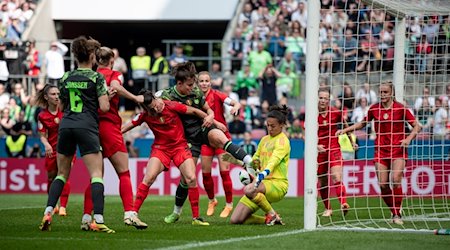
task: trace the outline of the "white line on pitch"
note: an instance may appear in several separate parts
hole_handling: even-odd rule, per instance
[[[30,209],[45,208],[45,206],[26,206],[21,207],[12,207],[4,208],[0,208],[0,211],[14,210],[23,209]]]
[[[208,241],[202,242],[198,242],[181,245],[162,248],[158,248],[157,250],[167,250],[188,249],[193,248],[202,247],[232,243],[242,241],[252,240],[259,239],[263,238],[263,239],[276,237],[292,235],[304,233],[308,232],[312,232],[311,230],[299,229],[301,230],[296,230],[288,231],[277,233],[266,235],[260,235],[245,237],[231,238],[224,240]]]

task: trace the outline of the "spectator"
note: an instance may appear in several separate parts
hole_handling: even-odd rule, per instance
[[[363,60],[358,64],[357,69],[359,71],[365,71],[369,72],[371,69],[371,63],[375,62],[375,60],[380,60],[381,58],[381,53],[378,48],[378,42],[372,34],[371,32],[368,32],[360,42],[360,49],[358,57],[358,58]]]
[[[10,131],[10,135],[7,136],[6,141],[6,150],[8,157],[13,157],[18,158],[26,157],[26,144],[28,136],[32,135],[32,131],[31,124],[24,120],[25,115],[24,111],[20,111],[19,117],[17,121],[13,126]]]
[[[419,42],[416,47],[416,65],[418,65],[418,70],[420,73],[424,73],[429,70],[430,70],[430,65],[432,64],[433,54],[432,48],[432,44],[429,43],[427,39],[426,34],[422,34],[421,38]]]
[[[377,96],[375,91],[370,88],[370,84],[367,82],[363,84],[363,85],[357,92],[355,98],[357,102],[362,98],[364,97],[368,103],[369,106],[376,103],[378,101]]]
[[[358,51],[358,42],[353,36],[353,31],[350,29],[346,29],[345,32],[345,38],[338,42],[338,58],[342,60],[343,61],[343,65],[341,65],[342,69],[341,70],[346,73],[349,72],[354,72],[356,67],[356,63]]]
[[[10,135],[10,131],[13,126],[14,126],[15,122],[15,120],[10,117],[10,111],[9,107],[5,107],[5,108],[1,110],[0,124],[4,135]]]
[[[27,54],[24,49],[19,42],[19,40],[11,40],[11,41],[7,46],[5,51],[4,52],[4,57],[8,65],[9,74],[16,75],[27,73],[23,68],[23,61],[25,61]]]
[[[14,83],[13,82],[12,88],[11,99],[12,97],[15,101],[15,104],[20,107],[22,108],[26,106],[27,105],[30,98],[29,96],[25,94],[25,91],[23,87],[22,83],[18,82]]]
[[[244,138],[242,139],[244,139],[239,145],[244,151],[247,155],[253,156],[257,149],[257,145],[252,139],[251,133],[247,131],[246,131],[243,136]]]
[[[188,61],[185,55],[184,54],[182,45],[176,45],[174,48],[174,53],[170,56],[169,61],[170,67],[174,67],[178,64],[180,63],[187,62]]]
[[[243,54],[244,48],[244,39],[242,35],[242,32],[240,28],[236,28],[234,35],[231,39],[231,40],[228,47],[228,52],[231,57],[232,63],[231,67],[232,66],[231,70],[233,71],[241,68],[243,57],[244,59],[244,52]]]
[[[442,100],[438,98],[435,102],[436,111],[435,111],[433,119],[433,139],[436,140],[444,140],[447,133],[446,129],[446,125],[448,120],[448,112],[446,108],[442,105]]]
[[[48,79],[48,82],[54,85],[58,85],[59,79],[61,79],[65,72],[64,60],[63,56],[68,52],[68,47],[65,45],[57,41],[51,43],[50,49],[45,53],[45,57],[46,75]]]
[[[256,78],[257,75],[254,75],[250,70],[250,66],[247,64],[245,64],[242,70],[240,70],[237,74],[236,80],[236,84],[233,90],[237,93],[240,99],[247,99],[249,92],[249,88],[259,88]]]
[[[280,33],[280,31],[279,27],[275,26],[270,33],[269,41],[268,50],[272,57],[276,58],[278,60],[284,55],[285,51],[285,39],[284,35]]]
[[[277,94],[276,83],[277,79],[282,75],[270,64],[266,66],[266,67],[262,69],[258,75],[258,79],[260,83],[261,89],[261,100],[264,101],[268,101],[270,107],[271,106],[278,103],[277,102]]]
[[[364,96],[363,96],[357,100],[358,104],[358,106],[353,110],[351,118],[351,122],[353,123],[357,123],[363,121],[363,120],[367,114],[368,111],[370,106],[368,105],[368,101],[366,97]]]
[[[26,155],[27,155],[28,158],[41,158],[43,155],[40,145],[37,143],[33,143],[35,144],[26,151],[28,151]]]
[[[418,121],[421,123],[423,132],[431,132],[432,125],[433,121],[433,118],[434,114],[433,109],[430,105],[429,100],[430,99],[427,98],[423,99],[421,107],[416,111]]]
[[[299,80],[297,76],[294,72],[292,72],[290,67],[286,67],[284,72],[280,72],[280,75],[276,82],[277,98],[279,101],[283,97],[297,96],[300,94],[298,93],[293,93],[293,90],[295,85],[299,85]],[[298,86],[296,89],[299,90]]]
[[[130,64],[131,70],[132,70],[131,74],[131,78],[128,82],[129,90],[132,94],[137,95],[140,90],[144,88],[147,81],[148,81],[148,77],[150,73],[151,59],[146,53],[146,49],[143,47],[138,47],[136,50],[136,55],[131,57]],[[135,103],[127,99],[125,102],[127,104],[125,105],[127,109],[135,109]]]
[[[128,152],[130,158],[135,158],[139,157],[139,148],[135,147],[131,141],[127,140],[126,143],[127,152]]]
[[[27,74],[28,76],[32,76],[33,83],[37,83],[38,79],[37,79],[40,73],[41,63],[40,53],[39,52],[36,48],[36,41],[33,39],[26,43],[27,47],[27,51],[28,53],[26,59],[26,63],[25,65],[27,70]]]
[[[257,51],[251,51],[248,57],[248,60],[250,67],[251,72],[256,76],[264,69],[269,65],[272,64],[272,57],[269,52],[266,51],[262,42],[258,42],[257,45]]]
[[[415,101],[414,107],[414,111],[416,112],[422,107],[423,101],[424,99],[428,99],[428,102],[431,108],[434,110],[435,104],[435,98],[432,96],[430,96],[430,90],[426,85],[423,89],[423,93],[422,96],[418,96]]]
[[[333,33],[332,29],[328,29],[327,32],[326,41],[325,39],[322,43],[322,52],[320,56],[321,60],[320,65],[320,72],[323,73],[332,73],[333,69],[333,62],[337,57],[338,47],[337,42],[333,34]]]
[[[305,1],[301,0],[298,4],[298,8],[297,11],[293,12],[291,17],[291,21],[298,21],[301,25],[302,29],[305,29],[307,26],[307,9]]]
[[[10,96],[10,95],[6,90],[5,84],[4,83],[0,83],[0,111],[7,107],[9,102]]]
[[[125,61],[121,56],[120,58],[119,52],[117,48],[113,48],[112,50],[114,54],[114,59],[113,70],[118,71],[124,76],[126,76],[128,71],[128,69],[127,65]]]
[[[299,29],[294,29],[292,33],[291,34],[287,36],[285,44],[286,44],[286,50],[292,54],[294,60],[298,66],[299,70],[302,71],[303,67],[302,60],[305,54],[306,50],[306,43],[305,39],[301,34]]]
[[[155,90],[157,90],[160,88],[157,77],[162,74],[168,74],[169,72],[169,66],[168,62],[164,57],[160,49],[156,47],[153,51],[154,62],[151,69],[151,73],[155,78],[152,79],[154,83],[153,85]]]
[[[292,53],[287,51],[286,52],[283,58],[277,66],[277,70],[280,72],[285,72],[285,70],[288,66],[291,70],[291,72],[295,72],[294,73],[299,71],[299,68],[297,64],[292,58]]]
[[[12,97],[10,97],[8,105],[9,112],[9,116],[15,123],[18,120],[20,112],[22,111],[22,107],[18,105],[17,105],[16,101],[17,100]]]
[[[243,135],[246,130],[246,124],[241,120],[240,116],[234,116],[234,120],[228,124],[228,127],[229,131],[233,138],[242,138]]]
[[[439,23],[436,23],[433,17],[427,17],[426,20],[426,24],[423,28],[422,31],[422,35],[425,35],[426,38],[428,43],[430,44],[434,44],[436,41],[438,36],[439,30]]]
[[[253,22],[252,17],[252,13],[253,9],[251,4],[249,3],[245,3],[243,7],[243,11],[239,14],[238,23],[241,24],[245,20],[250,24],[254,23]]]
[[[344,83],[343,88],[343,93],[338,97],[340,98],[343,105],[346,108],[350,116],[355,106],[355,98],[353,90],[349,84],[348,83]]]
[[[288,137],[292,139],[303,139],[304,137],[304,130],[302,126],[301,122],[299,118],[295,118],[291,125],[290,126],[287,131],[288,133]]]
[[[216,62],[214,62],[211,67],[210,73],[211,81],[211,87],[214,89],[221,90],[223,86],[223,76],[220,68],[220,64]]]
[[[18,16],[16,14],[12,14],[10,17],[10,19],[7,25],[6,32],[6,38],[10,40],[14,40],[19,41],[21,38],[22,34],[24,30],[24,26],[22,22],[20,21]]]

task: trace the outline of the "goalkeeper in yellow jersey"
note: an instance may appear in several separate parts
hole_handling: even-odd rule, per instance
[[[230,222],[233,224],[264,224],[271,225],[283,223],[280,217],[275,211],[271,205],[273,203],[282,200],[285,196],[288,190],[288,181],[287,177],[290,153],[290,143],[288,137],[282,132],[287,120],[288,110],[286,106],[271,106],[266,120],[266,124],[269,135],[264,136],[259,143],[257,150],[253,157],[252,165],[258,171],[254,179],[253,177],[253,182],[245,186],[244,190],[245,194],[240,200],[232,214]],[[260,216],[253,214],[260,208],[265,212],[266,216]]]

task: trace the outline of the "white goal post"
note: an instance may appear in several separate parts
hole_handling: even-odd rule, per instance
[[[322,218],[323,205],[318,191],[317,170],[318,90],[321,83],[329,86],[334,100],[341,102],[342,112],[353,112],[345,107],[346,96],[339,97],[345,85],[353,90],[353,102],[359,102],[354,93],[368,85],[377,93],[381,82],[392,81],[395,87],[395,97],[397,101],[405,104],[417,118],[424,106],[416,107],[418,99],[429,99],[424,97],[425,89],[429,90],[430,98],[442,103],[447,112],[447,118],[450,122],[448,106],[450,97],[450,20],[450,0],[364,0],[356,1],[358,19],[353,26],[353,36],[357,42],[358,54],[353,58],[340,56],[330,48],[330,53],[336,53],[331,57],[324,56],[323,24],[321,20],[327,17],[326,11],[321,11],[321,0],[307,0],[307,30],[305,102],[305,130],[307,131],[305,139],[304,208],[304,229],[311,230],[320,229],[373,230],[399,230],[403,232],[432,232],[437,229],[450,229],[450,168],[449,151],[450,147],[449,126],[445,135],[437,136],[437,114],[441,107],[430,103],[430,123],[410,145],[408,159],[402,180],[403,198],[401,209],[404,225],[392,225],[391,213],[381,197],[377,181],[373,161],[373,131],[368,130],[357,135],[357,139],[366,138],[353,159],[344,160],[343,181],[347,189],[347,200],[351,207],[347,216],[336,212],[329,218]],[[375,49],[365,54],[364,39],[369,39],[367,43],[371,45],[374,26],[371,14],[368,20],[359,19],[363,12],[370,13],[371,9],[385,17],[382,22]],[[333,39],[337,47],[341,47],[345,38],[345,32],[349,27],[340,27],[341,31],[335,31],[335,26],[331,26],[325,30],[333,32]],[[439,33],[434,40],[430,38],[427,22],[440,24]],[[329,200],[336,209],[338,202],[334,191],[330,191]],[[442,32],[442,25],[449,25],[447,38],[439,40]],[[331,60],[329,72],[324,72],[323,64],[325,60]],[[391,36],[392,41],[384,42],[382,35],[386,33],[386,40]],[[429,40],[430,50],[422,52]],[[336,18],[338,12],[331,11],[332,18]],[[368,27],[369,32],[362,32],[362,26]],[[344,12],[353,11],[345,5]],[[412,42],[411,35],[416,39]],[[351,69],[347,71],[347,64]],[[336,1],[332,0],[333,6]]]

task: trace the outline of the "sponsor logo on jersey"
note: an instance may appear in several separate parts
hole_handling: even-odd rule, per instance
[[[165,123],[165,121],[164,117],[161,116],[159,119],[161,123]]]
[[[385,120],[389,118],[389,116],[386,112],[383,116],[383,117]]]
[[[60,121],[59,117],[55,117],[54,120],[55,123],[58,124],[60,123]]]

